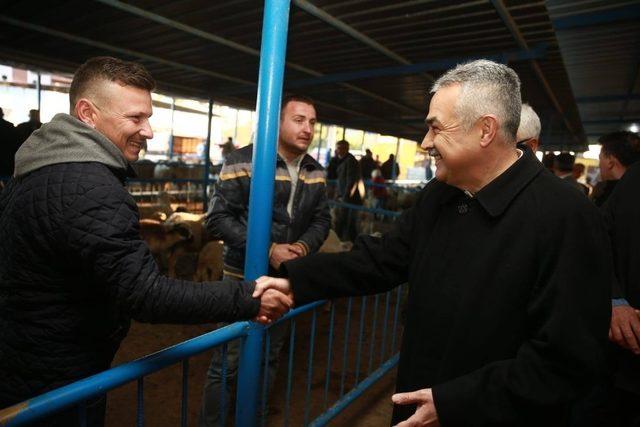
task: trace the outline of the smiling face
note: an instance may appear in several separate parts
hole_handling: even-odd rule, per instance
[[[428,131],[421,145],[435,161],[437,179],[450,185],[465,189],[472,178],[471,171],[475,165],[480,145],[477,137],[480,133],[475,124],[468,129],[459,116],[455,109],[456,104],[461,92],[461,85],[455,84],[441,88],[433,95],[426,120]]]
[[[149,121],[152,111],[152,105],[150,92],[144,89],[123,85],[117,82],[103,81],[100,89],[92,103],[96,108],[93,120],[94,127],[111,141],[124,155],[128,162],[133,162],[137,160],[141,149],[145,147],[147,140],[153,138],[153,133]]]
[[[305,153],[312,141],[314,134],[314,127],[317,120],[315,108],[311,105],[307,103],[298,101],[289,101],[283,109],[282,108],[279,135],[279,145],[282,150],[297,156]]]

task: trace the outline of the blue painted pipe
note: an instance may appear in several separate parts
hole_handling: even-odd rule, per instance
[[[25,425],[63,409],[104,394],[108,391],[115,388],[171,365],[191,356],[245,335],[249,327],[249,322],[238,322],[136,360],[113,368],[46,393],[29,400],[0,411],[0,423],[3,427]]]
[[[264,7],[263,28],[256,111],[258,116],[256,138],[253,148],[253,168],[252,172],[247,237],[247,245],[244,274],[248,280],[253,280],[267,273],[269,264],[268,255],[271,233],[272,211],[280,111],[286,51],[290,0],[266,0]],[[258,407],[259,385],[261,358],[264,329],[254,324],[243,342],[238,373],[237,401],[243,403],[236,405],[236,425],[243,427],[256,425],[256,414]]]
[[[369,388],[372,386],[390,370],[396,366],[399,360],[399,354],[396,354],[384,363],[375,371],[339,400],[330,408],[310,423],[311,427],[322,426],[327,424],[349,405],[364,393]]]

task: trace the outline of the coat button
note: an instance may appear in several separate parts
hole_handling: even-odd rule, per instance
[[[468,213],[469,207],[466,203],[461,203],[463,204],[458,205],[457,209],[458,209],[459,214],[463,215],[467,213]]]

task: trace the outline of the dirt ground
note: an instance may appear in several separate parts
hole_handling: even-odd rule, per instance
[[[375,297],[367,297],[364,316],[361,309],[362,298],[354,298],[347,341],[348,349],[345,388],[345,393],[353,387],[356,375],[356,358],[362,318],[362,337],[359,380],[366,377],[368,371],[373,371],[394,352],[391,348],[394,311],[397,293],[393,292],[389,299],[389,309],[387,313],[387,335],[383,337],[386,297],[381,295],[378,300],[377,316],[374,316]],[[293,363],[292,397],[290,407],[286,407],[287,370],[289,349],[286,344],[280,358],[280,367],[274,387],[270,394],[267,426],[291,425],[295,426],[304,425],[307,376],[307,367],[309,363],[311,313],[296,317],[296,330]],[[146,377],[144,381],[144,407],[145,425],[155,427],[180,425],[182,382],[182,367],[178,364]],[[214,325],[153,325],[134,323],[115,360],[114,366],[143,356],[210,331],[214,329]],[[392,407],[390,400],[395,380],[394,368],[330,423],[333,426],[389,426]],[[321,307],[317,312],[317,330],[313,353],[313,370],[310,400],[310,421],[322,413],[324,406],[323,398],[327,364],[330,311]],[[347,300],[340,300],[335,303],[335,320],[330,381],[328,395],[329,406],[339,397],[346,329]],[[134,426],[136,419],[136,382],[108,393],[107,427]],[[211,350],[193,357],[189,361],[188,410],[188,426],[195,426],[202,397],[202,387],[211,356]],[[398,334],[395,340],[396,352],[400,339],[400,319],[398,319]],[[374,317],[376,322],[375,335],[372,339]],[[289,423],[285,423],[285,413],[289,411]],[[383,339],[386,349],[380,351]]]

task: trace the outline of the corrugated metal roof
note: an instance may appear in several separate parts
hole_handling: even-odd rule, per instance
[[[631,123],[640,121],[640,41],[640,1],[618,1],[590,0],[572,1],[548,0],[547,4],[555,26],[560,48],[578,106],[581,119],[589,139],[593,142],[602,134],[627,128]]]
[[[523,84],[523,98],[532,104],[543,120],[543,143],[556,146],[584,144],[584,134],[567,72],[578,58],[559,49],[547,4],[558,14],[574,10],[554,1],[466,1],[416,0],[391,2],[378,0],[293,0],[291,9],[285,86],[316,98],[321,121],[418,140],[423,137],[428,90],[433,80],[452,64],[449,59],[479,57],[532,49],[547,48],[545,57],[509,63],[520,73]],[[160,88],[174,94],[209,98],[238,107],[254,108],[262,21],[262,2],[247,0],[216,2],[197,0],[136,0],[125,2],[113,0],[45,2],[37,8],[26,2],[6,2],[0,14],[0,61],[11,61],[36,67],[71,72],[88,57],[106,54],[143,62],[158,81]],[[577,78],[573,91],[588,85],[589,72],[585,72]],[[617,40],[621,51],[633,44]],[[407,69],[413,64],[425,65],[417,71]],[[600,7],[609,2],[586,2]],[[364,74],[377,69],[378,75]]]

